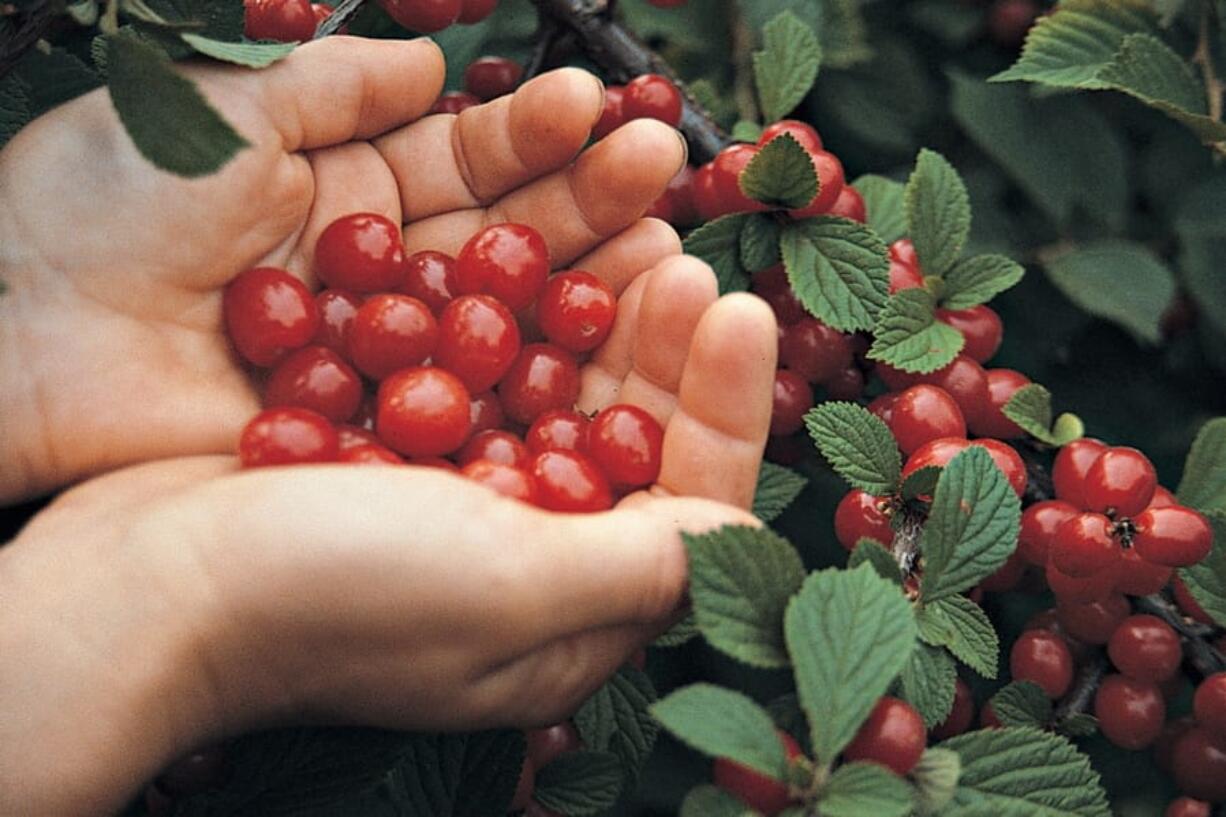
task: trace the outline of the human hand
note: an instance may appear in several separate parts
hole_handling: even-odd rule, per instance
[[[619,293],[638,274],[681,250],[676,234],[661,222],[637,219],[684,163],[685,144],[669,127],[647,120],[630,123],[575,159],[602,107],[602,89],[595,77],[573,68],[556,71],[528,82],[514,94],[454,116],[425,116],[443,84],[442,55],[431,41],[377,41],[334,36],[296,49],[289,58],[261,72],[203,65],[184,69],[250,144],[217,174],[190,181],[159,171],[137,153],[101,89],[60,107],[23,130],[0,154],[0,277],[10,288],[0,302],[0,413],[6,420],[0,431],[0,502],[29,496],[126,465],[165,457],[233,452],[241,426],[258,410],[258,397],[223,335],[220,303],[223,286],[244,269],[265,264],[286,267],[310,284],[315,239],[340,214],[373,210],[403,224],[407,251],[429,248],[454,253],[481,225],[507,220],[529,224],[544,234],[556,266],[574,264],[605,278]]]

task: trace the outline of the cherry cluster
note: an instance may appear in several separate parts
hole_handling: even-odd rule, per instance
[[[513,59],[497,56],[483,56],[470,63],[463,73],[464,90],[442,93],[431,110],[431,113],[457,114],[466,109],[514,91],[523,76],[523,67]]]
[[[427,34],[442,30],[456,23],[469,24],[480,22],[493,13],[498,4],[498,0],[379,0],[379,4],[390,17],[405,28],[417,32]]]
[[[313,3],[308,0],[244,0],[244,34],[248,39],[287,42],[301,42],[311,40],[317,28],[335,9],[332,5],[325,3]]]

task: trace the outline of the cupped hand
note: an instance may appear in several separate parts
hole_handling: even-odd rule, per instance
[[[157,170],[138,154],[101,89],[63,106],[28,126],[0,154],[0,278],[10,290],[0,300],[0,414],[6,418],[0,429],[0,502],[29,496],[122,466],[165,457],[232,452],[242,424],[258,409],[258,397],[225,339],[221,324],[220,291],[234,276],[253,265],[283,265],[312,285],[312,255],[316,237],[330,221],[349,212],[375,211],[403,224],[407,250],[435,249],[453,253],[482,225],[502,221],[528,223],[544,234],[556,266],[575,265],[602,276],[620,293],[637,275],[681,248],[668,225],[638,218],[684,163],[685,144],[673,130],[647,119],[630,123],[579,156],[602,106],[602,85],[587,72],[564,68],[530,81],[513,94],[459,115],[426,115],[444,82],[442,54],[431,41],[375,41],[335,36],[297,48],[290,57],[261,72],[200,65],[185,69],[213,104],[250,144],[214,175],[188,181]]]

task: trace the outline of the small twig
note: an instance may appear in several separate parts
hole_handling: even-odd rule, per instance
[[[526,81],[542,73],[548,63],[549,56],[557,43],[562,32],[557,23],[550,17],[541,16],[537,33],[537,39],[529,59],[525,65],[521,81]]]
[[[319,39],[334,34],[351,20],[366,0],[341,0],[332,13],[321,22],[317,28],[314,39]]]
[[[901,523],[895,533],[891,551],[904,577],[910,576],[915,570],[919,555],[923,528],[927,515],[922,509],[918,509],[909,504],[904,504],[898,512],[902,515]]]
[[[1180,635],[1185,647],[1185,659],[1203,678],[1226,669],[1226,658],[1213,645],[1210,640],[1214,632],[1214,627],[1193,621],[1183,616],[1177,606],[1160,594],[1135,598],[1133,602],[1136,610],[1158,617],[1169,625]]]
[[[1105,653],[1099,649],[1092,660],[1082,665],[1078,672],[1072,688],[1061,701],[1053,714],[1053,720],[1057,724],[1073,715],[1090,712],[1097,688],[1108,671],[1108,661]]]
[[[737,16],[732,24],[732,35],[735,71],[734,95],[740,120],[757,121],[759,116],[755,87],[753,83],[752,34],[749,26],[742,16]]]

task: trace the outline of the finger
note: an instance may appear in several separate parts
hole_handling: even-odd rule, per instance
[[[440,92],[444,78],[444,62],[441,50],[432,40],[375,40],[335,35],[300,46],[285,59],[264,70],[237,72],[224,69],[201,71],[206,84],[223,86],[218,98],[223,111],[239,102],[226,104],[235,85],[241,91],[237,99],[260,99],[287,152],[335,145],[355,139],[367,139],[417,119],[426,113]]]
[[[583,257],[573,262],[573,267],[590,272],[599,277],[613,289],[619,296],[632,281],[667,258],[678,255],[682,252],[681,241],[675,230],[665,222],[654,218],[642,218]]]
[[[429,248],[455,255],[470,235],[487,225],[506,221],[530,225],[542,234],[550,250],[554,268],[563,267],[636,221],[663,191],[685,161],[686,147],[678,132],[655,120],[641,119],[630,122],[586,151],[570,167],[546,176],[512,192],[484,210],[466,210],[437,216],[409,224],[405,231],[405,243],[410,252]]]
[[[617,303],[617,313],[613,327],[607,339],[594,353],[590,361],[581,371],[581,385],[577,405],[580,411],[591,414],[617,401],[626,373],[632,368],[635,339],[638,329],[639,311],[649,274],[644,274],[635,279],[622,294]]]
[[[777,332],[773,314],[764,302],[753,296],[739,293],[723,297],[706,312],[694,334],[679,391],[677,408],[666,429],[659,487],[676,495],[707,497],[748,509],[752,502],[757,474],[769,427],[777,349]]]
[[[524,84],[512,94],[469,109],[456,116],[431,116],[386,135],[375,143],[399,183],[406,222],[438,214],[484,206],[509,191],[568,164],[583,147],[603,106],[603,85],[591,74],[575,67],[549,72]]]

